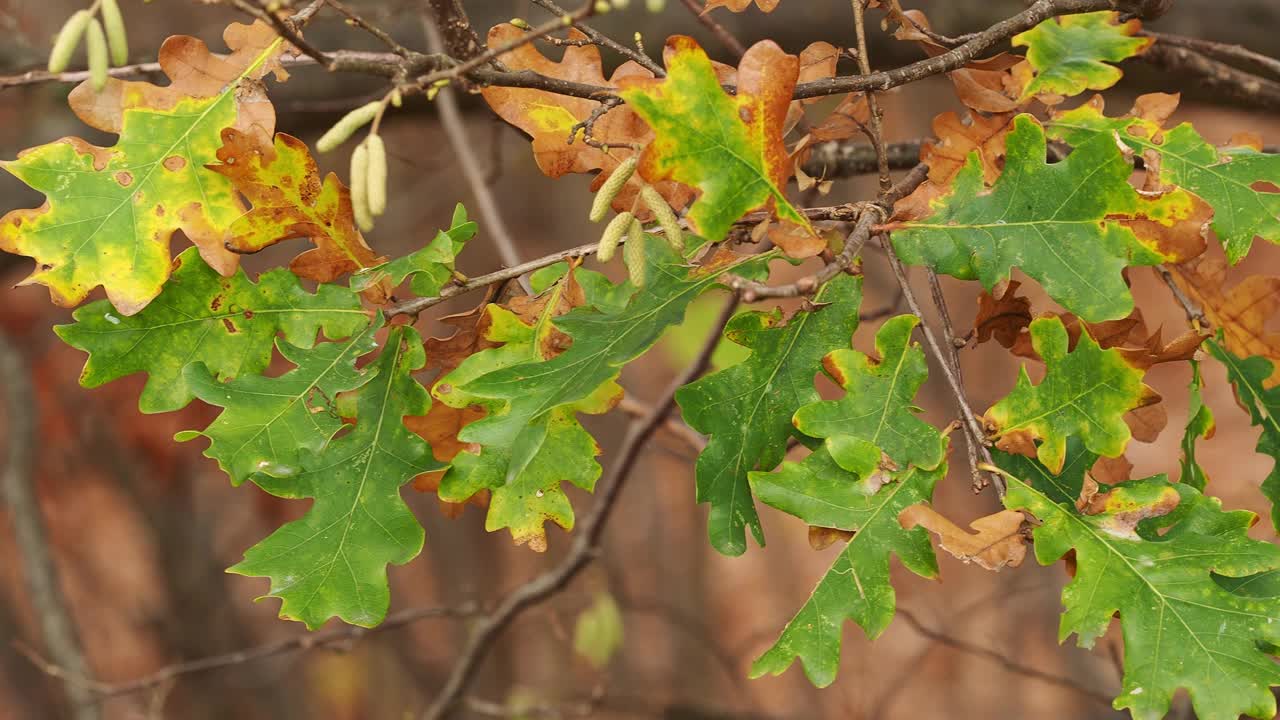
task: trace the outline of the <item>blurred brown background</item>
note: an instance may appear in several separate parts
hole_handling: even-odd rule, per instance
[[[899,618],[874,645],[849,624],[839,679],[825,691],[812,688],[795,665],[785,676],[746,681],[746,669],[799,607],[837,550],[810,551],[802,522],[768,510],[763,513],[769,545],[736,559],[718,556],[705,541],[705,507],[693,503],[692,448],[678,434],[659,433],[627,487],[606,538],[604,557],[555,600],[524,615],[485,663],[473,696],[498,703],[516,692],[555,704],[601,692],[600,717],[735,718],[1119,718],[1085,691],[1111,696],[1119,686],[1115,631],[1093,653],[1056,642],[1063,569],[1033,563],[995,575],[941,555],[942,582],[926,581],[894,568],[900,603],[932,636]],[[0,259],[0,329],[22,348],[30,374],[0,380],[0,392],[22,383],[34,390],[39,455],[35,478],[56,564],[97,679],[126,682],[166,665],[300,635],[302,626],[277,620],[275,601],[253,603],[267,582],[224,574],[245,548],[306,508],[304,503],[276,500],[248,485],[234,490],[197,443],[174,444],[173,432],[206,424],[214,413],[198,402],[179,413],[144,417],[135,410],[140,377],[88,391],[75,384],[84,355],[58,342],[49,327],[69,320],[70,312],[51,306],[44,287],[10,288],[30,271],[30,260],[7,256]],[[283,654],[103,701],[105,718],[395,719],[413,717],[441,684],[466,632],[465,621],[432,619],[333,648]],[[506,534],[487,534],[475,507],[455,521],[442,516],[433,497],[405,491],[428,533],[424,554],[408,566],[391,568],[392,609],[491,602],[560,558],[568,546],[566,534],[552,527],[548,554],[512,547]],[[548,180],[535,169],[527,142],[468,97],[471,138],[494,173],[494,189],[526,259],[595,239],[598,228],[587,223],[587,177]],[[391,208],[369,240],[386,255],[416,250],[447,222],[455,202],[473,203],[431,105],[414,99],[382,126],[393,156]],[[16,643],[42,648],[5,507],[0,511],[0,720],[68,718],[60,686],[15,650]],[[1200,451],[1214,491],[1230,506],[1266,510],[1256,488],[1272,462],[1252,452],[1257,438],[1216,365],[1208,364],[1206,400],[1218,416],[1218,436]],[[382,90],[374,80],[304,68],[271,92],[279,110],[278,129],[312,141],[342,113]],[[1244,44],[1280,56],[1280,5],[1270,0],[1182,0],[1156,28]],[[1188,91],[1177,120],[1191,120],[1214,142],[1246,129],[1280,139],[1280,117],[1219,104],[1177,78],[1131,63],[1120,89],[1108,94],[1112,111],[1127,109],[1137,91]],[[0,159],[67,134],[112,143],[82,126],[63,103],[68,87],[41,85],[0,91]],[[815,39],[852,45],[852,18],[844,1],[784,0],[774,15],[716,13],[744,41],[773,37],[793,53]],[[219,51],[221,26],[240,15],[191,0],[122,0],[136,61],[149,60],[166,34],[196,34]],[[80,0],[0,0],[0,76],[43,65],[51,38]],[[626,643],[607,670],[598,673],[571,652],[573,621],[598,590],[611,591],[624,611]],[[1137,475],[1177,471],[1177,443],[1185,417],[1186,366],[1157,367],[1150,381],[1167,399],[1171,424],[1157,444],[1130,446]],[[885,100],[891,141],[926,137],[933,114],[958,107],[944,79],[891,92]],[[637,0],[631,10],[600,19],[595,26],[625,41],[637,29],[654,50],[673,32],[694,34],[725,61],[729,59],[676,0],[659,16],[647,15]],[[973,406],[983,410],[1012,387],[1017,364],[997,346],[962,351]],[[1020,8],[1012,0],[920,0],[935,29],[952,34],[978,29]],[[696,338],[694,326],[626,369],[622,384],[642,402],[662,388]],[[350,2],[411,47],[423,48],[416,2]],[[935,501],[960,524],[996,508],[994,495],[972,496],[965,468],[956,466]],[[1135,294],[1151,325],[1180,329],[1182,314],[1152,273],[1134,271]],[[546,17],[520,0],[467,0],[478,28],[518,15],[537,22]],[[326,13],[307,31],[321,48],[379,48]],[[893,300],[892,282],[882,256],[870,251],[865,262],[868,310]],[[611,458],[628,418],[616,413],[583,419]],[[459,261],[468,275],[494,270],[496,254],[483,229]],[[917,59],[915,48],[875,35],[873,62],[883,68]],[[973,320],[976,285],[946,282],[953,312],[961,329]],[[936,375],[921,393],[931,421],[946,423],[955,409]],[[0,211],[39,205],[41,197],[0,173]],[[1280,269],[1278,249],[1261,243],[1234,277]],[[873,180],[838,181],[826,204],[869,197]],[[293,242],[245,262],[252,271],[283,263],[300,248]],[[344,172],[349,146],[320,160],[326,168]],[[869,350],[876,322],[858,331],[855,346]],[[481,300],[478,292],[439,309],[460,311]],[[1061,684],[1028,676],[1027,667],[1069,679]],[[570,490],[580,517],[592,498]],[[1264,521],[1253,532],[1275,539]]]

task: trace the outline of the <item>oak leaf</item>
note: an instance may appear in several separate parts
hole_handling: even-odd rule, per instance
[[[320,284],[314,295],[305,291],[295,275],[284,269],[267,271],[253,284],[241,269],[225,278],[206,265],[193,247],[177,257],[174,270],[159,299],[134,316],[118,317],[106,301],[96,301],[75,311],[73,324],[56,326],[54,330],[63,341],[90,354],[79,382],[91,388],[134,373],[145,372],[149,377],[137,404],[146,413],[174,411],[189,404],[194,393],[183,372],[187,363],[202,362],[217,380],[260,374],[269,366],[276,334],[282,334],[286,341],[301,348],[312,348],[321,329],[331,340],[351,336],[369,324],[369,313],[361,308],[358,296],[344,287]]]
[[[1280,276],[1252,275],[1227,288],[1227,264],[1216,258],[1204,257],[1191,262],[1172,266],[1174,280],[1206,314],[1212,323],[1220,329],[1223,335],[1221,342],[1226,350],[1239,357],[1259,356],[1271,362],[1275,369],[1264,381],[1264,386],[1270,388],[1280,384],[1280,334],[1269,329],[1270,320],[1280,311]]]
[[[702,12],[708,12],[713,9],[723,7],[737,13],[743,12],[752,5],[753,0],[706,0],[705,6]],[[754,0],[755,4],[762,12],[767,13],[773,12],[779,4],[781,0]]]
[[[738,218],[761,207],[774,211],[780,220],[790,222],[812,233],[808,220],[786,199],[785,190],[792,166],[782,135],[799,69],[799,61],[768,40],[752,45],[738,66],[736,96],[726,94],[708,56],[691,37],[675,36],[668,40],[665,57],[669,75],[663,79],[630,77],[620,80],[620,96],[654,129],[655,137],[642,154],[639,173],[652,183],[670,179],[698,188],[701,193],[686,215],[694,231],[711,241],[722,241]],[[809,254],[815,252],[811,245],[802,245]]]
[[[224,233],[245,209],[230,181],[204,168],[214,160],[223,128],[232,128],[265,142],[274,129],[274,112],[264,93],[260,79],[273,70],[283,79],[277,60],[286,45],[269,26],[231,24],[223,35],[233,52],[225,58],[211,54],[203,41],[187,36],[171,36],[160,46],[159,65],[172,82],[166,86],[109,78],[102,92],[94,92],[88,80],[72,91],[69,102],[76,114],[91,127],[120,136],[113,147],[98,147],[73,136],[22,152],[17,160],[3,162],[3,168],[47,197],[41,208],[13,210],[0,219],[0,249],[34,258],[38,269],[23,282],[47,285],[55,303],[76,306],[99,284],[119,313],[128,316],[139,312],[159,294],[171,271],[170,238],[179,229],[198,247],[207,264],[225,276],[234,273],[239,259],[223,247]]]
[[[1273,526],[1280,531],[1280,388],[1266,386],[1266,381],[1274,375],[1274,364],[1268,359],[1260,357],[1244,357],[1238,356],[1222,345],[1220,336],[1207,344],[1211,355],[1226,367],[1228,378],[1235,387],[1237,402],[1249,413],[1252,425],[1262,428],[1255,450],[1271,457],[1274,463],[1271,471],[1262,483],[1261,489],[1272,505],[1271,517]],[[1189,424],[1188,433],[1194,429]]]
[[[1011,41],[1014,47],[1027,47],[1027,60],[1036,73],[1023,90],[1022,101],[1038,96],[1048,104],[1056,104],[1065,97],[1076,95],[1089,89],[1101,90],[1111,87],[1122,77],[1122,71],[1108,63],[1120,62],[1143,52],[1155,41],[1153,37],[1135,37],[1142,24],[1136,19],[1121,23],[1117,22],[1119,14],[1110,10],[1050,18],[1030,30],[1014,36]]]
[[[316,163],[303,141],[283,133],[275,135],[273,147],[258,145],[251,136],[233,129],[222,131],[223,146],[217,151],[218,163],[206,167],[229,179],[254,207],[229,226],[226,246],[235,252],[254,253],[285,240],[305,237],[317,246],[293,258],[289,267],[297,276],[321,282],[330,282],[348,273],[378,265],[382,260],[366,243],[355,223],[349,191],[332,171],[322,179]]]
[[[636,152],[629,146],[647,144],[654,134],[628,105],[611,108],[593,122],[591,138],[608,149],[585,143],[581,130],[573,131],[576,125],[587,122],[602,105],[597,101],[526,88],[487,86],[480,93],[495,113],[530,136],[537,166],[546,175],[555,179],[570,173],[599,172],[590,189],[596,192],[620,164]],[[512,71],[531,70],[548,77],[613,88],[625,77],[652,78],[652,73],[631,60],[617,67],[609,80],[604,77],[600,50],[594,45],[568,46],[561,61],[550,60],[532,43],[525,43],[501,56],[500,60]],[[658,182],[653,185],[676,210],[684,208],[693,199],[693,189],[675,182]],[[488,41],[490,48],[503,45],[521,38],[527,32],[511,24],[500,24],[489,30]],[[641,188],[641,178],[632,177],[613,201],[613,208],[619,212],[631,209]],[[587,38],[572,27],[568,36],[571,41],[581,41]]]
[[[1213,147],[1187,122],[1165,130],[1164,124],[1177,105],[1178,95],[1151,94],[1139,97],[1129,114],[1118,118],[1106,118],[1100,96],[1075,109],[1055,115],[1046,126],[1050,134],[1074,145],[1101,134],[1112,137],[1158,165],[1156,174],[1161,181],[1196,194],[1213,208],[1212,226],[1219,238],[1231,263],[1236,263],[1249,252],[1255,237],[1260,237],[1272,243],[1280,243],[1280,193],[1274,188],[1280,181],[1280,155],[1262,152],[1256,138],[1235,138],[1225,147]]]
[[[1068,352],[1068,333],[1059,318],[1039,318],[1031,324],[1032,343],[1046,363],[1046,376],[1039,385],[1032,385],[1024,365],[1014,390],[985,413],[988,428],[1002,449],[1028,450],[1030,442],[1040,442],[1034,453],[1051,471],[1059,472],[1064,464],[1068,436],[1079,434],[1090,451],[1110,457],[1117,457],[1123,453],[1132,433],[1121,418],[1125,413],[1158,400],[1159,395],[1142,383],[1143,370],[1132,366],[1115,349],[1103,350],[1087,332],[1082,334],[1074,350]]]

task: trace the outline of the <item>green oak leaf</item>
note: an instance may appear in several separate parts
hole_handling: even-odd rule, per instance
[[[1122,71],[1108,63],[1120,62],[1146,50],[1155,40],[1150,37],[1133,37],[1142,25],[1137,20],[1116,24],[1117,12],[1102,11],[1050,18],[1031,29],[1013,37],[1011,42],[1016,47],[1028,47],[1026,58],[1037,74],[1023,90],[1022,99],[1027,100],[1041,93],[1072,96],[1089,89],[1100,90],[1113,86],[1122,76]]]
[[[240,269],[230,277],[222,277],[202,261],[195,247],[184,251],[176,260],[177,269],[159,297],[138,314],[125,317],[116,315],[108,301],[97,301],[74,311],[75,324],[55,326],[54,331],[67,343],[90,354],[79,382],[86,387],[96,387],[133,373],[144,372],[149,376],[139,400],[139,408],[146,413],[172,411],[186,406],[195,395],[182,370],[188,363],[202,362],[217,380],[259,374],[268,367],[276,334],[281,333],[288,342],[301,348],[313,347],[319,330],[330,338],[348,337],[368,325],[369,314],[361,308],[358,296],[345,288],[321,284],[314,295],[305,291],[294,274],[282,269],[265,272],[254,285]]]
[[[38,268],[25,282],[47,285],[55,302],[74,307],[100,284],[118,313],[128,316],[139,312],[160,293],[171,272],[170,237],[178,229],[203,250],[206,259],[226,275],[235,270],[238,259],[223,246],[225,231],[245,210],[231,181],[205,168],[216,159],[222,129],[240,125],[271,136],[275,115],[263,98],[261,79],[273,66],[285,43],[265,24],[249,27],[233,23],[224,35],[234,52],[226,57],[212,55],[200,39],[173,36],[161,46],[160,65],[173,80],[168,86],[111,79],[100,94],[87,81],[73,91],[69,102],[80,118],[97,129],[119,134],[113,147],[100,148],[72,136],[25,151],[16,160],[0,163],[4,169],[48,198],[43,208],[14,210],[0,219],[0,250],[33,257]]]
[[[269,597],[281,598],[280,617],[303,622],[313,630],[334,616],[356,626],[374,627],[384,619],[390,601],[386,567],[388,563],[404,564],[418,555],[423,546],[424,531],[401,497],[399,488],[421,473],[443,469],[445,465],[434,460],[428,444],[404,426],[403,417],[425,415],[429,406],[429,394],[411,375],[426,363],[421,338],[413,328],[399,325],[391,330],[383,351],[368,367],[375,375],[357,391],[355,426],[317,452],[304,455],[300,472],[284,477],[257,474],[254,482],[274,496],[293,499],[312,498],[314,502],[302,518],[285,525],[245,552],[244,560],[227,571],[241,575],[271,578]]]
[[[374,267],[361,270],[354,274],[351,281],[352,290],[362,291],[388,278],[391,287],[399,286],[406,278],[411,278],[410,290],[419,297],[437,297],[444,285],[454,278],[454,261],[466,243],[476,235],[477,223],[468,220],[466,209],[460,202],[455,208],[449,230],[440,231],[427,246],[408,255]]]
[[[437,383],[435,396],[451,405],[461,398],[487,406],[489,415],[465,427],[457,436],[461,442],[482,445],[481,463],[459,455],[450,474],[465,470],[481,474],[466,481],[466,489],[519,484],[522,474],[531,470],[553,431],[566,426],[555,421],[557,412],[601,412],[605,403],[618,394],[613,384],[623,366],[649,349],[669,327],[680,322],[688,305],[702,293],[718,285],[721,274],[766,262],[774,255],[734,258],[712,267],[692,267],[665,243],[652,238],[645,245],[646,275],[649,279],[643,288],[634,291],[626,305],[620,307],[618,290],[596,282],[581,283],[588,303],[554,320],[554,326],[573,340],[568,349],[550,359],[527,354],[515,362],[448,385],[455,398],[444,398]],[[572,462],[567,467],[584,470],[584,462]],[[575,441],[575,445],[585,451],[586,440]],[[546,459],[548,468],[556,464]]]
[[[788,439],[793,431],[792,416],[800,407],[820,400],[813,381],[825,354],[840,347],[847,347],[857,326],[861,295],[861,279],[841,274],[823,286],[814,299],[817,309],[798,312],[784,324],[781,311],[744,313],[735,317],[725,329],[724,337],[751,352],[743,361],[681,388],[675,395],[687,424],[710,439],[698,458],[695,470],[698,502],[710,502],[709,532],[712,544],[721,553],[738,556],[747,550],[744,528],[750,528],[759,545],[765,542],[747,481],[748,471],[773,469],[785,456]]]
[[[905,262],[930,265],[937,271],[962,279],[979,279],[988,290],[1008,278],[1015,265],[1037,281],[1062,306],[1090,322],[1126,317],[1133,309],[1133,299],[1120,271],[1129,265],[1153,265],[1169,258],[1144,243],[1122,220],[1131,219],[1149,220],[1165,228],[1191,216],[1194,210],[1193,198],[1180,190],[1145,199],[1127,182],[1133,168],[1110,137],[1099,137],[1079,145],[1061,162],[1047,164],[1045,132],[1029,114],[1016,117],[1006,141],[1007,154],[1004,170],[993,186],[986,188],[977,152],[972,154],[955,179],[950,193],[931,202],[932,216],[899,224],[892,236],[894,247]],[[1081,264],[1081,258],[1088,258],[1087,268]]]
[[[1212,410],[1203,403],[1202,394],[1203,383],[1198,362],[1191,359],[1192,379],[1189,387],[1188,418],[1181,444],[1182,452],[1180,482],[1190,485],[1203,493],[1209,479],[1196,459],[1196,443],[1199,438],[1211,438],[1217,428]]]
[[[529,461],[513,476],[507,476],[513,449],[500,443],[485,445],[479,454],[460,452],[437,489],[440,499],[461,503],[482,490],[491,491],[486,521],[487,531],[508,529],[515,541],[541,551],[547,546],[544,524],[549,520],[568,530],[573,528],[575,515],[561,484],[567,482],[591,492],[602,470],[594,458],[599,454],[598,446],[574,416],[578,412],[593,414],[605,412],[614,406],[623,392],[611,378],[599,384],[590,395],[554,409],[536,421],[540,442]],[[542,313],[530,324],[500,305],[488,305],[489,324],[485,339],[502,345],[469,356],[456,368],[434,384],[433,397],[451,407],[464,408],[478,404],[491,413],[501,412],[507,402],[472,393],[475,380],[503,369],[545,360],[548,353],[547,342],[554,329],[552,319],[568,282],[586,278],[581,269],[573,269],[574,276],[561,278],[549,291]],[[590,281],[583,289],[588,301],[596,298]],[[467,427],[458,436],[468,443]]]
[[[1046,127],[1050,135],[1073,145],[1081,145],[1102,134],[1110,142],[1118,139],[1140,155],[1153,151],[1160,156],[1160,181],[1185,189],[1205,200],[1214,210],[1212,228],[1222,243],[1229,261],[1234,264],[1248,254],[1256,236],[1280,245],[1280,194],[1261,184],[1280,185],[1280,155],[1264,153],[1247,146],[1219,148],[1210,144],[1187,122],[1166,131],[1152,120],[1133,116],[1109,118],[1103,114],[1101,100],[1097,100],[1053,117]]]
[[[912,315],[902,315],[887,320],[876,334],[876,348],[882,360],[875,362],[861,352],[850,349],[835,350],[824,358],[823,365],[829,375],[847,392],[840,400],[818,402],[804,406],[795,413],[794,426],[807,436],[824,439],[838,460],[843,454],[838,448],[842,438],[856,438],[878,447],[899,469],[912,465],[928,469],[936,468],[945,458],[946,441],[937,430],[917,417],[918,409],[912,403],[914,396],[927,377],[927,364],[920,346],[911,342],[911,333],[920,321]]]
[[[822,446],[800,463],[785,463],[775,473],[751,472],[750,485],[760,501],[796,516],[810,525],[856,532],[817,585],[808,601],[787,625],[777,642],[752,664],[751,677],[782,673],[799,657],[811,682],[823,688],[835,680],[839,661],[844,620],[849,619],[861,626],[869,639],[876,639],[887,627],[895,614],[896,598],[890,579],[890,555],[896,555],[903,566],[922,577],[935,578],[939,570],[927,531],[920,527],[904,530],[897,517],[905,508],[931,499],[936,482],[946,474],[945,463],[930,471],[912,466],[872,493],[860,477],[841,468]]]
[[[729,96],[722,88],[710,59],[692,37],[674,36],[668,40],[666,59],[668,74],[662,79],[631,77],[620,79],[620,97],[654,129],[655,137],[642,156],[640,172],[650,183],[670,178],[702,190],[686,216],[696,232],[714,243],[724,238],[736,220],[761,206],[774,209],[780,218],[812,231],[808,221],[788,200],[784,189],[793,167],[782,135],[799,69],[799,58],[786,54],[770,40],[751,46],[739,64],[737,95]]]
[[[1007,472],[1032,485],[1052,502],[1074,504],[1080,496],[1087,476],[1099,457],[1096,453],[1088,451],[1079,437],[1072,436],[1067,442],[1064,465],[1058,473],[1053,473],[1036,459],[995,449],[991,451],[997,465]]]
[[[1090,451],[1109,457],[1120,457],[1132,435],[1122,415],[1159,397],[1142,382],[1144,371],[1128,364],[1121,353],[1114,349],[1102,350],[1086,329],[1082,331],[1074,350],[1068,353],[1068,334],[1059,317],[1052,316],[1033,320],[1030,330],[1033,347],[1044,360],[1046,370],[1044,380],[1038,385],[1032,385],[1025,366],[1021,368],[1015,389],[985,413],[988,429],[1005,446],[1038,440],[1037,457],[1053,472],[1060,472],[1065,460],[1068,436],[1079,435]]]
[[[1240,403],[1250,414],[1253,425],[1262,427],[1262,431],[1256,447],[1257,452],[1270,456],[1276,463],[1261,486],[1263,493],[1272,504],[1271,516],[1273,527],[1280,529],[1280,388],[1267,388],[1264,384],[1273,372],[1273,364],[1265,358],[1258,356],[1243,358],[1236,356],[1225,349],[1218,340],[1211,339],[1206,343],[1210,353],[1226,367],[1228,376],[1235,388]]]
[[[1029,484],[1014,476],[1009,479],[1005,507],[1032,513],[1041,523],[1033,532],[1037,560],[1046,566],[1073,552],[1077,572],[1063,592],[1064,613],[1059,627],[1060,640],[1075,632],[1079,646],[1090,647],[1107,630],[1118,612],[1124,640],[1124,674],[1122,690],[1113,706],[1129,710],[1137,720],[1164,718],[1175,690],[1188,689],[1197,717],[1213,720],[1234,719],[1242,714],[1272,718],[1277,708],[1269,687],[1280,683],[1280,669],[1263,648],[1280,640],[1280,599],[1254,598],[1224,589],[1214,576],[1245,577],[1280,568],[1280,547],[1251,539],[1245,534],[1255,517],[1244,511],[1223,512],[1219,502],[1182,483],[1170,484],[1161,476],[1114,485],[1098,515],[1081,515],[1070,502],[1056,501],[1039,483]]]
[[[380,320],[342,342],[319,343],[309,351],[277,339],[279,353],[297,367],[278,377],[247,375],[224,383],[218,382],[201,361],[185,366],[183,380],[201,401],[226,409],[204,431],[184,431],[174,438],[182,442],[202,436],[211,441],[205,455],[216,460],[237,486],[258,472],[285,479],[299,472],[305,458],[320,451],[343,426],[336,398],[340,392],[355,390],[373,378],[373,371],[357,371],[355,361],[376,348],[374,333],[381,325]]]

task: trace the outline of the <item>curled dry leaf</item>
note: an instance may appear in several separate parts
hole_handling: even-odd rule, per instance
[[[1001,53],[993,57],[973,62],[947,74],[954,86],[959,100],[973,110],[989,113],[1006,113],[1019,109],[1024,103],[1021,98],[1028,73],[1022,70],[1028,67],[1025,60],[1018,56],[1007,53]],[[931,29],[928,19],[921,11],[912,9],[901,13],[905,20],[895,32],[894,37],[901,40],[917,42],[928,56],[933,57],[948,52],[949,48],[938,43],[918,28]]]
[[[1274,276],[1252,275],[1227,289],[1226,284],[1227,264],[1220,259],[1207,257],[1172,267],[1174,280],[1204,311],[1208,318],[1223,331],[1223,344],[1227,350],[1239,357],[1261,356],[1270,361],[1275,369],[1265,383],[1266,388],[1280,384],[1280,334],[1268,329],[1268,323],[1280,309],[1280,277]]]
[[[219,163],[207,165],[209,169],[229,179],[254,207],[229,226],[226,246],[234,252],[253,253],[285,240],[306,237],[317,246],[293,258],[289,268],[298,276],[320,282],[330,282],[348,273],[380,264],[383,260],[366,243],[355,223],[349,190],[332,171],[322,181],[318,167],[304,142],[286,134],[276,134],[273,147],[258,144],[251,135],[229,128],[222,132],[223,146],[216,152]],[[384,302],[388,293],[385,284],[375,283],[365,291],[373,302]]]
[[[1012,510],[1004,510],[978,519],[970,523],[973,533],[960,528],[927,504],[917,504],[905,508],[899,515],[899,521],[905,530],[921,526],[937,536],[942,549],[966,563],[975,563],[988,570],[999,570],[1005,566],[1016,567],[1021,564],[1026,554],[1027,540],[1021,530],[1024,519],[1023,513]]]
[[[554,179],[572,173],[599,172],[591,189],[597,191],[618,166],[635,152],[629,145],[646,145],[654,137],[649,127],[626,105],[615,107],[598,118],[592,126],[592,139],[610,147],[606,150],[584,143],[581,130],[568,142],[575,126],[588,120],[600,106],[600,102],[533,89],[489,86],[484,88],[481,94],[492,110],[505,120],[531,136],[534,155],[540,171]],[[512,71],[530,70],[549,77],[607,87],[616,87],[622,78],[653,78],[652,72],[629,60],[617,68],[608,80],[604,77],[600,52],[595,45],[567,46],[562,61],[557,62],[544,56],[533,43],[526,43],[499,58]],[[676,210],[683,209],[694,197],[693,189],[675,182],[654,182],[655,187]],[[509,24],[500,24],[490,30],[487,41],[491,47],[509,43],[523,36],[526,31]],[[642,184],[640,177],[632,177],[611,204],[619,212],[631,209]],[[575,29],[570,29],[569,40],[582,40],[586,37]],[[641,209],[641,218],[648,219],[647,210]]]
[[[724,7],[736,13],[742,12],[749,8],[752,4],[753,0],[707,0],[703,12],[708,12],[716,8]],[[755,4],[762,12],[769,13],[773,12],[779,4],[780,0],[754,0]]]
[[[993,337],[1003,348],[1010,349],[1024,345],[1030,350],[1029,336],[1026,331],[1034,317],[1031,302],[1027,297],[1016,294],[1021,284],[1019,281],[1010,281],[1001,296],[997,298],[994,293],[983,291],[978,298],[979,307],[974,323],[976,342],[980,344],[990,341]]]
[[[847,542],[855,536],[856,532],[847,530],[817,526],[809,526],[808,533],[808,543],[813,550],[820,551],[839,542]]]
[[[1119,458],[1099,457],[1089,471],[1089,475],[1098,483],[1105,485],[1113,485],[1132,479],[1133,464],[1123,454]]]

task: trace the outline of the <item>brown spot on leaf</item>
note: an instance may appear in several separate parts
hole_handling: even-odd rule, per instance
[[[115,173],[115,180],[123,187],[128,187],[133,181],[133,175],[127,171],[119,171]]]
[[[162,164],[168,170],[172,172],[176,172],[181,170],[185,167],[187,163],[186,159],[176,155],[166,157]]]
[[[237,334],[239,330],[230,318],[223,318],[222,321],[227,332],[231,334]]]

